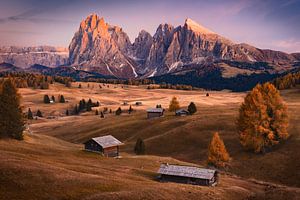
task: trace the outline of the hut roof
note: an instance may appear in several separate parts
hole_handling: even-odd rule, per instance
[[[93,138],[91,139],[93,140],[104,148],[106,148],[116,146],[123,145],[123,143],[118,140],[111,135],[106,135],[108,136],[105,136]]]
[[[174,111],[179,114],[179,113],[184,114],[188,114],[190,112],[184,109],[177,109],[179,110]]]
[[[171,175],[175,176],[188,177],[195,178],[206,179],[210,180],[214,175],[216,171],[211,169],[206,169],[197,167],[189,166],[174,165],[166,164],[161,164],[160,168],[158,172],[158,173],[166,175]]]
[[[162,113],[163,111],[163,109],[161,108],[151,108],[147,109],[147,112],[156,113]]]

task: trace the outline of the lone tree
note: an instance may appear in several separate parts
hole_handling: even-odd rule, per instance
[[[59,103],[60,102],[61,103],[65,103],[65,99],[63,95],[60,95]]]
[[[50,99],[48,95],[44,95],[44,100],[43,100],[45,104],[49,104],[50,103]]]
[[[121,115],[122,113],[122,111],[120,107],[116,110],[115,114],[116,112],[116,115]]]
[[[69,116],[69,110],[67,108],[66,112],[66,116]]]
[[[145,146],[144,141],[140,138],[138,138],[135,145],[134,150],[134,151],[137,155],[141,155],[145,154]]]
[[[33,115],[31,109],[29,107],[27,115],[27,119],[31,119],[29,120],[33,119]]]
[[[102,111],[100,114],[100,118],[104,118],[104,113]]]
[[[263,153],[274,145],[280,143],[280,141],[285,140],[290,136],[287,131],[288,125],[288,119],[287,108],[282,99],[277,89],[270,83],[266,83],[262,85],[258,84],[245,98],[244,101],[239,110],[239,116],[237,120],[237,127],[241,144],[247,150],[251,150],[257,153]]]
[[[54,102],[55,102],[55,98],[52,94],[51,100]]]
[[[175,111],[179,109],[180,107],[179,102],[175,96],[174,96],[170,102],[169,109],[169,111]]]
[[[130,106],[128,110],[128,112],[130,115],[133,111],[133,109],[131,105]]]
[[[218,132],[214,133],[213,137],[209,145],[208,150],[208,164],[213,165],[217,167],[225,167],[227,162],[231,159],[230,158],[225,146],[221,138],[220,139]]]
[[[43,117],[42,112],[39,110],[37,110],[36,116],[41,117]]]
[[[0,136],[15,138],[16,139],[21,140],[23,139],[24,121],[24,116],[22,112],[22,109],[20,105],[20,96],[16,87],[13,81],[9,78],[10,79],[5,79],[1,86],[0,87]]]
[[[95,115],[99,115],[99,111],[97,109],[95,112]]]
[[[197,108],[194,102],[191,102],[188,107],[188,110],[190,114],[193,114],[197,112]]]

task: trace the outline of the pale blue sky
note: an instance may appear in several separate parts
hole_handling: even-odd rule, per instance
[[[0,46],[7,45],[32,46],[33,45],[46,45],[63,46],[67,47],[79,25],[80,21],[84,19],[88,14],[94,13],[104,17],[107,22],[111,24],[121,26],[133,42],[141,28],[153,34],[160,23],[169,23],[175,26],[183,24],[185,19],[189,17],[206,27],[238,43],[245,42],[260,48],[268,48],[290,52],[300,52],[300,0],[197,0],[171,1],[173,0],[127,0],[53,0],[49,1],[33,0],[1,0],[0,5]]]

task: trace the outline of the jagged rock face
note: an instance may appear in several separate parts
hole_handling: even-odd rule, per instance
[[[121,28],[115,26],[111,26],[105,22],[103,18],[100,18],[96,15],[90,15],[85,20],[81,22],[79,30],[75,34],[69,47],[69,59],[71,64],[81,69],[89,71],[93,71],[104,74],[108,75],[112,75],[117,77],[128,78],[137,77],[135,70],[135,65],[132,60],[129,60],[126,55],[127,50],[132,46],[126,33],[123,32]]]
[[[51,67],[56,67],[62,65],[67,64],[68,60],[68,50],[65,48],[60,48],[48,46],[30,47],[16,47],[12,46],[10,47],[0,47],[0,63],[4,62],[7,63],[23,68],[28,68],[33,65],[36,64],[45,65]]]
[[[151,46],[152,46],[153,40],[152,36],[147,32],[143,30],[138,34],[138,36],[135,40],[132,46],[132,51],[131,53],[134,57],[139,63],[144,64],[149,54]]]

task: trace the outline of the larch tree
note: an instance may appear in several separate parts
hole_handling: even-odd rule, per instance
[[[33,119],[33,114],[30,108],[29,107],[27,115],[27,119],[31,119],[29,120]]]
[[[175,96],[174,96],[170,102],[169,107],[169,111],[172,111],[170,112],[178,110],[180,107],[180,106],[179,102]]]
[[[22,107],[20,105],[20,95],[13,81],[9,78],[10,79],[5,79],[0,88],[0,136],[9,137],[20,140],[24,139],[23,138],[23,133],[25,121],[24,120],[24,115],[22,111]]]
[[[218,133],[216,131],[213,136],[208,148],[208,161],[207,159],[208,164],[213,165],[217,167],[225,167],[228,162],[230,161],[230,157],[227,151],[223,141],[220,137]]]
[[[237,121],[237,127],[241,144],[247,150],[251,150],[257,153],[264,153],[266,149],[270,149],[274,145],[280,143],[280,141],[285,140],[290,136],[287,131],[288,125],[288,119],[287,108],[282,99],[278,91],[271,83],[266,83],[262,85],[258,84],[245,98],[244,101],[239,110],[239,115]]]

